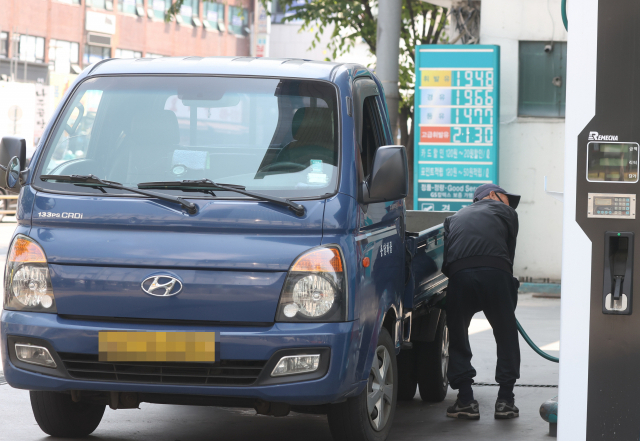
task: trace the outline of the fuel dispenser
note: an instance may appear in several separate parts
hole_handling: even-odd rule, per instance
[[[568,19],[569,23],[563,245],[563,261],[560,376],[558,436],[562,440],[640,440],[640,259],[635,254],[636,241],[640,239],[640,222],[636,218],[637,198],[640,193],[639,145],[640,137],[640,0],[582,0],[568,2]]]

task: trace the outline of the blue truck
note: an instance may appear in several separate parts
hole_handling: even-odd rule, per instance
[[[397,400],[413,399],[418,385],[423,401],[442,401],[447,393],[448,334],[443,308],[447,279],[442,273],[444,213],[406,211],[408,168],[405,147],[394,145],[382,85],[370,70],[360,65],[292,59],[212,58],[105,60],[87,68],[75,81],[51,119],[27,168],[24,139],[4,137],[0,146],[0,181],[7,190],[19,194],[16,229],[7,257],[0,339],[4,374],[11,387],[29,390],[35,419],[45,433],[62,437],[84,436],[96,430],[106,409],[134,409],[142,403],[251,407],[260,415],[285,416],[291,411],[326,414],[335,440],[384,440],[391,428]]]

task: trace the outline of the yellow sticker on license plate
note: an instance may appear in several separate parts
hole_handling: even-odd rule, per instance
[[[215,332],[141,332],[119,331],[100,331],[99,336],[99,361],[114,362],[218,362],[216,354],[218,347]]]

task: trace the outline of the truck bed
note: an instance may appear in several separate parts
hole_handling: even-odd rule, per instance
[[[418,237],[423,233],[424,233],[436,226],[441,227],[444,221],[447,217],[452,216],[456,212],[432,212],[424,211],[408,210],[406,213],[406,227],[407,235],[414,237]]]
[[[442,267],[444,250],[444,230],[443,223],[445,219],[455,213],[447,212],[407,211],[406,222],[407,269],[410,273],[406,275],[408,280],[405,293],[405,307],[414,310],[432,306],[444,296],[444,291],[448,284],[448,279],[441,271]]]

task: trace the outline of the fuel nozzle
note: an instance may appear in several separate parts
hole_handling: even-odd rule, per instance
[[[603,301],[603,313],[608,314],[631,314],[631,302],[633,274],[633,241],[634,235],[630,232],[607,232],[605,235],[605,253]]]
[[[612,302],[616,302],[620,300],[622,295],[622,289],[624,277],[616,275],[615,277],[614,275],[614,286],[613,291]]]

